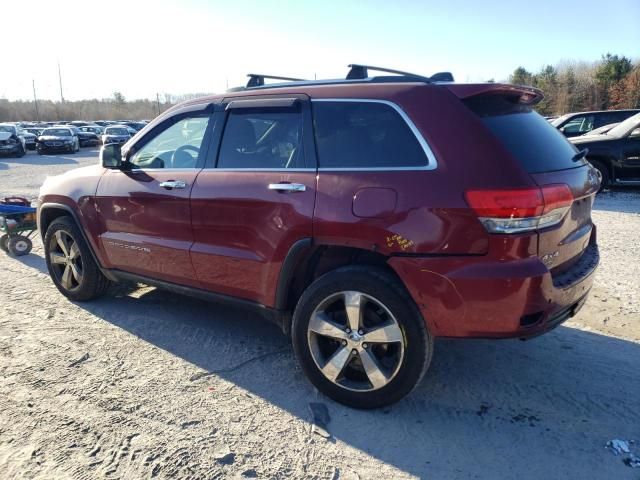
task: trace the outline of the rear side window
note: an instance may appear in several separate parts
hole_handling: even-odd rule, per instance
[[[496,95],[487,95],[467,99],[464,103],[479,116],[484,124],[529,173],[537,173],[567,169],[578,167],[584,165],[585,160],[573,161],[577,150],[560,132],[540,115],[527,106],[520,104],[514,99]]]
[[[374,168],[425,167],[428,162],[425,152],[417,138],[401,115],[390,105],[377,102],[349,101],[313,101],[314,126],[319,164],[319,168]]]
[[[274,169],[305,168],[302,141],[302,117],[299,107],[288,109],[234,109],[229,112],[221,144],[217,167],[221,168],[246,169]]]

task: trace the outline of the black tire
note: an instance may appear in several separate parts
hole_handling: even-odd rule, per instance
[[[60,292],[68,298],[75,301],[88,301],[99,297],[105,293],[110,284],[109,280],[103,275],[95,261],[89,248],[75,222],[70,217],[64,216],[55,219],[49,226],[45,234],[44,243],[45,258],[48,270],[53,282]],[[56,253],[52,248],[53,243],[56,242],[55,236],[60,230],[66,238],[70,237],[77,246],[79,251],[80,280],[74,280],[76,284],[65,288],[63,284],[64,266],[52,264],[51,255]]]
[[[599,172],[601,176],[601,183],[599,191],[603,191],[604,189],[609,187],[610,181],[610,175],[608,170],[605,165],[598,161],[588,160]]]
[[[27,237],[22,235],[11,235],[8,239],[7,244],[7,248],[9,253],[14,256],[21,256],[26,255],[30,253],[32,249],[32,244],[31,240]]]
[[[21,158],[25,156],[26,152],[26,151],[23,145],[21,143],[20,145],[20,149],[16,155],[17,158]]]
[[[366,266],[350,266],[337,269],[322,276],[316,280],[308,287],[300,298],[294,313],[292,325],[292,341],[296,357],[300,366],[313,385],[324,394],[338,402],[356,408],[376,408],[395,403],[413,390],[420,381],[428,368],[433,354],[433,340],[417,307],[402,285],[394,276],[379,268]],[[346,388],[331,380],[324,375],[314,359],[310,342],[309,325],[313,313],[317,307],[337,293],[348,291],[360,292],[380,303],[393,315],[402,333],[404,353],[395,373],[384,386],[364,391],[358,391]],[[350,359],[342,369],[349,368]],[[366,342],[362,347],[367,348]]]
[[[0,250],[5,251],[3,252],[8,252],[8,245],[9,235],[7,234],[2,234],[4,235],[0,236]]]

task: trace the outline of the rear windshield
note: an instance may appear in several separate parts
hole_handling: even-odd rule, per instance
[[[527,106],[507,97],[494,95],[475,97],[465,100],[465,104],[480,117],[485,126],[497,137],[506,148],[521,164],[528,173],[537,173],[575,168],[584,165],[585,160],[573,161],[578,150],[554,127],[540,115]]]

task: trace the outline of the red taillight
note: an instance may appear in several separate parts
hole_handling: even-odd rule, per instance
[[[544,202],[540,188],[528,188],[526,189],[500,190],[471,190],[466,192],[466,196],[468,204],[476,213],[479,217],[502,218],[523,218],[541,215],[544,207]]]
[[[529,231],[547,227],[559,223],[574,200],[568,185],[562,184],[545,186],[521,189],[497,190],[470,190],[465,193],[468,204],[472,208],[488,231],[495,233],[515,233]]]
[[[570,206],[573,201],[573,196],[567,184],[558,184],[556,185],[551,185],[543,186],[541,189],[544,201],[544,214],[559,208]]]

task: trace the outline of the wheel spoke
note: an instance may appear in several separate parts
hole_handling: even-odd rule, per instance
[[[349,326],[352,331],[356,331],[360,328],[364,298],[359,292],[349,291],[344,292],[344,300],[346,312],[348,319]]]
[[[80,256],[80,252],[78,246],[76,242],[73,242],[71,245],[69,255],[70,260],[74,260]]]
[[[335,382],[337,378],[341,373],[350,357],[351,351],[349,348],[341,346],[330,358],[322,369],[322,371],[327,378]]]
[[[338,339],[347,339],[347,334],[340,327],[333,323],[325,312],[319,312],[313,315],[309,324],[309,329],[317,334]]]
[[[69,255],[69,249],[68,242],[66,237],[61,230],[57,230],[55,234],[56,241],[60,249],[64,255],[68,257]]]
[[[374,388],[379,388],[384,386],[388,380],[386,376],[380,368],[376,359],[370,349],[361,349],[359,354],[363,367],[368,378]]]
[[[73,274],[70,265],[66,264],[64,271],[61,278],[61,282],[64,288],[69,289],[73,288],[72,287],[71,279]]]
[[[376,343],[385,343],[402,342],[403,338],[402,333],[398,325],[394,323],[386,326],[378,328],[368,332],[364,336],[365,342]]]
[[[50,255],[50,260],[52,264],[62,265],[66,264],[66,258],[63,254],[55,252],[51,252]]]
[[[70,267],[74,278],[78,284],[80,283],[82,274],[81,273],[76,264],[71,264]]]

